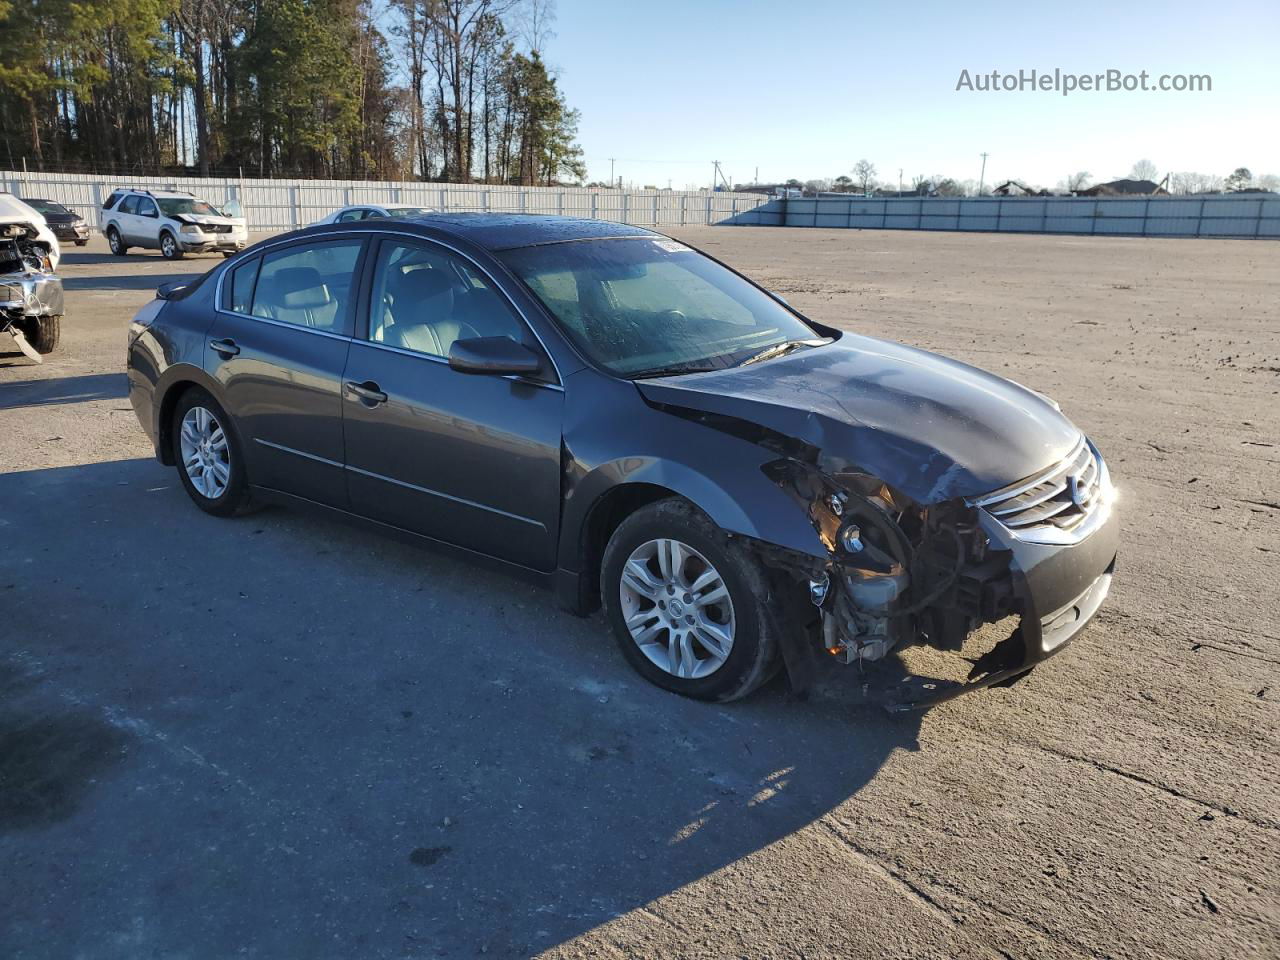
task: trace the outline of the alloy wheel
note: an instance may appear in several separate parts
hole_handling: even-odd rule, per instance
[[[183,468],[196,491],[209,500],[217,499],[226,492],[230,479],[231,470],[230,449],[225,431],[213,413],[201,406],[194,406],[184,414],[180,429],[180,446]]]
[[[172,259],[176,252],[176,243],[170,235],[166,234],[162,237],[161,246],[163,255],[167,258]]]
[[[733,647],[735,631],[734,608],[727,584],[713,565],[699,551],[675,539],[655,539],[637,546],[624,565],[619,588],[622,617],[633,640],[650,661],[670,675],[693,680],[708,676],[723,666]]]

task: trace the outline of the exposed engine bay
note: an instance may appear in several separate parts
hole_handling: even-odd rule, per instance
[[[1019,612],[1008,550],[993,549],[973,507],[953,501],[922,507],[876,478],[860,473],[828,475],[801,460],[785,459],[769,463],[765,472],[803,507],[831,556],[825,566],[810,562],[806,587],[819,616],[820,643],[826,653],[846,664],[882,660],[894,649],[922,641],[942,650],[959,650],[970,632],[982,623],[993,623]],[[785,567],[798,576],[794,559]]]

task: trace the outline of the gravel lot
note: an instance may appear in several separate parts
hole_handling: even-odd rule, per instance
[[[895,719],[864,705],[851,667],[800,703],[776,683],[744,703],[722,708],[682,701],[639,682],[616,653],[601,621],[559,613],[549,593],[348,527],[276,509],[224,522],[194,509],[172,471],[157,464],[128,404],[122,370],[127,320],[160,282],[215,265],[212,258],[169,263],[150,253],[111,259],[100,239],[63,257],[68,309],[61,348],[40,368],[0,342],[0,955],[11,958],[552,956],[557,957],[1280,957],[1280,243],[727,228],[679,232],[822,320],[946,352],[1049,392],[1100,445],[1122,490],[1125,540],[1114,593],[1097,621],[1069,650],[1013,687],[974,694],[922,716]]]

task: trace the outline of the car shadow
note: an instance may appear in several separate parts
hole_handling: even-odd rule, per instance
[[[210,254],[186,254],[181,260],[167,261],[158,250],[145,250],[133,247],[125,256],[119,256],[106,252],[88,252],[64,247],[58,266],[67,265],[83,266],[106,265],[118,266],[127,265],[134,259],[149,262],[159,261],[171,263],[175,265],[189,264],[206,264],[203,269],[221,262],[224,259],[220,253]]]
[[[106,399],[117,399],[126,397],[128,392],[127,376],[123,373],[114,373],[10,382],[0,385],[0,410],[46,405],[78,403]],[[0,359],[9,355],[0,353]],[[17,356],[26,358],[20,352]]]
[[[148,273],[105,276],[78,276],[62,277],[63,288],[67,291],[94,290],[100,291],[121,290],[152,290],[167,282],[194,280],[203,274],[204,269],[188,273]]]
[[[266,955],[396,956],[431,950],[446,956],[525,956],[553,947],[764,850],[858,795],[894,754],[918,750],[919,715],[890,716],[862,702],[852,678],[797,702],[778,680],[743,702],[722,706],[685,700],[644,683],[627,668],[599,616],[584,620],[559,612],[552,595],[517,580],[329,520],[278,508],[229,521],[209,517],[190,504],[173,470],[139,459],[0,475],[0,519],[5,525],[0,581],[14,660],[37,689],[27,695],[41,730],[92,732],[90,749],[62,743],[70,797],[53,818],[22,806],[25,826],[0,823],[0,850],[11,865],[0,891],[23,921],[16,935],[58,956],[86,951],[105,937],[128,935],[137,904],[146,902],[149,951],[214,958],[251,948]],[[76,861],[77,870],[53,875],[35,864]],[[93,717],[128,735],[128,750],[93,722]]]

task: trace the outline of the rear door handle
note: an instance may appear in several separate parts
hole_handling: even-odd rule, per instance
[[[227,339],[214,339],[209,342],[210,347],[225,358],[237,356],[240,352],[240,349],[233,339],[225,338]]]
[[[387,394],[381,391],[379,385],[373,381],[356,382],[346,381],[344,385],[346,390],[368,406],[374,406],[387,402],[388,398]]]

